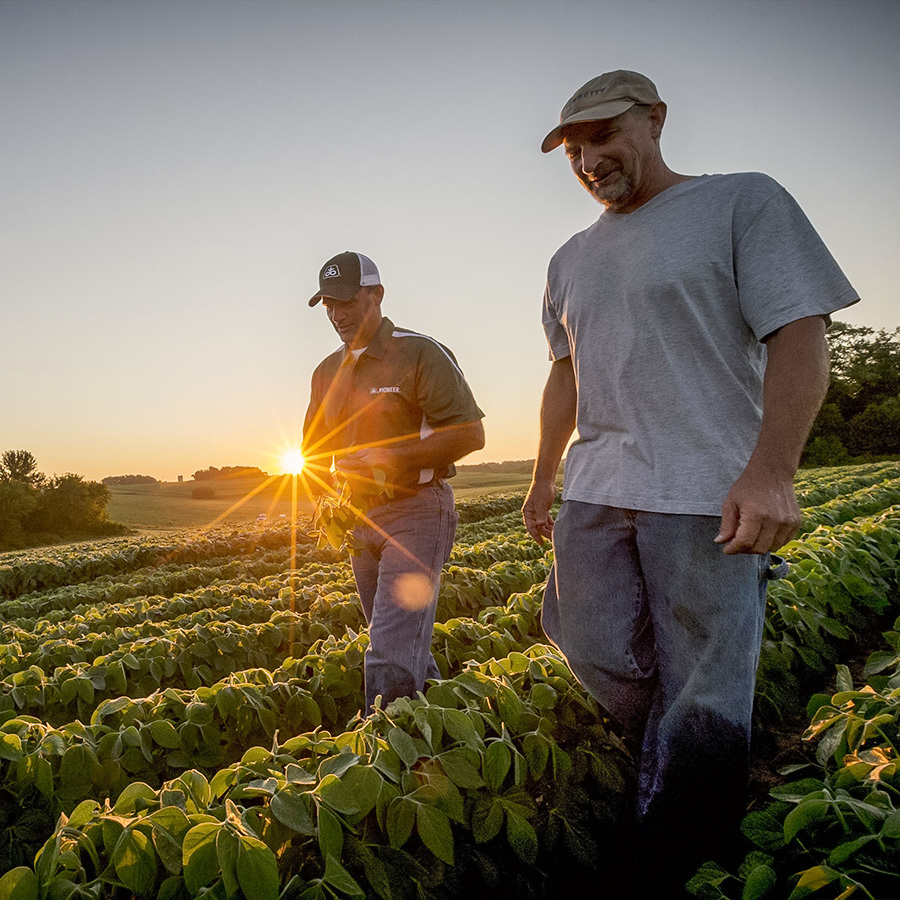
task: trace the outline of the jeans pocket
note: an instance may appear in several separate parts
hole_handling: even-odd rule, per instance
[[[763,577],[768,581],[772,581],[782,579],[788,574],[789,568],[789,564],[784,558],[774,554],[769,554],[767,563]]]

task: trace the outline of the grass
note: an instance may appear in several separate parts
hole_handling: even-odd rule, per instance
[[[202,481],[171,482],[122,486],[110,486],[111,498],[107,508],[110,519],[140,531],[159,531],[209,527],[213,524],[237,524],[255,520],[263,514],[269,519],[291,516],[291,487],[289,479],[279,497],[282,478],[278,479],[254,496],[241,502],[260,485],[258,479],[238,479]],[[458,498],[474,498],[488,493],[528,489],[530,475],[515,473],[468,471],[464,468],[450,481]],[[307,498],[301,498],[298,504],[298,514],[302,520],[313,512],[313,503]],[[199,488],[210,488],[216,493],[212,499],[196,499],[191,494]]]
[[[110,519],[139,530],[162,530],[207,527],[215,523],[246,523],[264,515],[269,519],[291,515],[291,487],[289,478],[284,490],[278,495],[282,482],[280,478],[263,490],[245,500],[261,483],[256,479],[226,479],[210,481],[119,486],[110,486],[111,498],[107,508]],[[298,514],[303,518],[312,512],[312,502],[302,497],[298,505]],[[216,493],[212,499],[195,499],[191,493],[199,488],[208,488]]]

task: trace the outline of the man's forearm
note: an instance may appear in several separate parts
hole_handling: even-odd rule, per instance
[[[818,316],[797,320],[778,330],[767,342],[767,365],[764,380],[763,415],[759,438],[747,468],[764,468],[773,472],[794,475],[812,424],[827,391],[829,369],[824,320]]]
[[[482,422],[478,420],[441,428],[421,440],[404,445],[392,450],[396,454],[399,465],[407,469],[438,469],[450,465],[470,453],[483,448],[485,441]]]
[[[774,552],[792,538],[801,522],[801,515],[794,492],[793,480],[809,430],[827,389],[828,373],[827,346],[824,339],[825,323],[820,317],[800,319],[781,328],[767,341],[768,357],[763,389],[763,419],[757,444],[744,471],[732,486],[723,504],[721,527],[715,541],[723,546],[724,554]]]
[[[540,439],[533,477],[522,511],[527,531],[540,545],[552,537],[553,521],[550,511],[557,493],[556,476],[562,456],[576,424],[577,400],[577,389],[571,357],[553,362],[542,398],[540,420]]]
[[[577,391],[571,357],[567,357],[553,363],[542,397],[540,416],[540,436],[538,452],[534,470],[533,480],[555,480],[557,472],[568,442],[575,428],[577,405]]]

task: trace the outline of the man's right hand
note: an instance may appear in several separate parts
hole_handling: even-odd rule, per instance
[[[522,509],[525,525],[529,534],[543,547],[544,539],[552,540],[552,532],[554,521],[550,514],[550,509],[556,497],[557,489],[555,481],[541,481],[532,482]]]

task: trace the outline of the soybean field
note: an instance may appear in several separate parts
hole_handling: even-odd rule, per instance
[[[0,898],[241,898],[271,900],[584,897],[585,882],[607,897],[617,863],[617,822],[634,776],[629,753],[540,630],[540,602],[553,554],[527,537],[520,517],[521,493],[462,500],[456,545],[444,573],[432,646],[442,677],[416,698],[398,700],[364,718],[360,712],[366,628],[347,559],[286,522],[108,540],[0,555]],[[802,533],[781,552],[792,564],[787,578],[770,586],[754,724],[761,737],[798,721],[794,762],[775,773],[770,795],[748,808],[738,866],[711,859],[685,888],[700,898],[900,897],[900,621],[900,462],[800,471],[796,484],[804,516]]]

